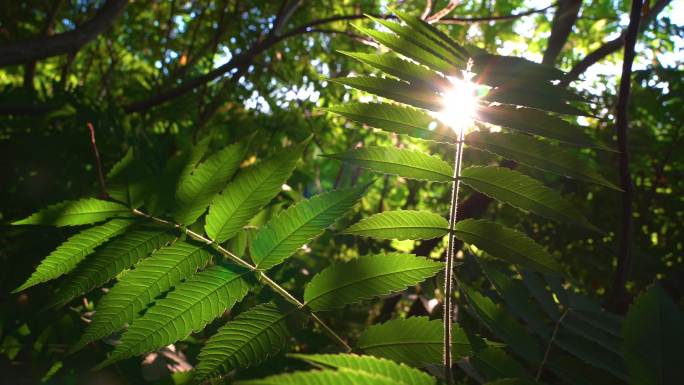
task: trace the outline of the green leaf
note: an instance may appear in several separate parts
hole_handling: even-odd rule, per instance
[[[222,190],[238,168],[247,151],[251,138],[231,145],[221,150],[204,161],[190,173],[180,179],[178,188],[176,192],[175,203],[176,208],[173,216],[180,224],[189,225],[196,221],[204,212],[216,195]]]
[[[438,92],[452,87],[450,82],[445,78],[439,74],[426,68],[425,67],[389,54],[371,54],[355,52],[338,51],[341,53],[380,70],[385,73],[412,84],[417,84],[424,88],[432,89],[433,91]]]
[[[478,82],[495,86],[513,79],[519,79],[527,82],[535,80],[542,81],[558,80],[565,76],[564,72],[552,66],[538,63],[519,57],[496,55],[485,53],[487,51],[471,49],[471,55],[473,59],[473,73],[480,74],[476,78]]]
[[[140,207],[144,203],[146,196],[152,188],[152,178],[155,172],[148,162],[135,156],[134,147],[130,147],[124,157],[117,162],[108,173],[106,177],[106,181],[107,192],[111,198],[124,203],[128,206],[134,208]]]
[[[100,245],[109,239],[122,233],[135,222],[127,219],[114,219],[104,224],[86,229],[69,238],[46,257],[41,262],[29,278],[20,286],[12,291],[15,293],[21,291],[38,284],[44,282],[54,279],[74,269],[78,263],[84,259],[90,254]]]
[[[353,188],[337,190],[321,194],[304,201],[298,203],[284,211],[270,221],[257,234],[251,246],[252,259],[260,270],[266,270],[282,262],[308,242],[315,238],[342,216],[359,200],[366,190],[367,185]]]
[[[236,369],[245,368],[262,363],[282,350],[286,344],[290,334],[286,324],[286,318],[291,315],[292,311],[281,312],[276,305],[269,303],[260,305],[242,313],[219,329],[206,343],[198,355],[199,362],[195,371],[195,379],[200,380]]]
[[[444,74],[452,75],[458,73],[458,68],[439,56],[428,50],[424,49],[423,45],[417,44],[413,41],[401,38],[391,33],[383,32],[365,28],[357,25],[351,24],[354,28],[369,36],[383,45],[402,55],[412,59],[434,70]]]
[[[393,253],[368,256],[363,256],[345,263],[333,264],[316,275],[305,288],[304,297],[305,304],[315,311],[330,310],[363,300],[403,290],[409,286],[413,286],[434,275],[444,267],[442,263],[410,254]]]
[[[200,331],[210,322],[221,315],[236,303],[245,297],[249,290],[249,284],[242,278],[251,271],[230,267],[213,266],[196,274],[184,282],[180,284],[164,298],[159,300],[139,318],[135,319],[129,328],[123,335],[120,342],[108,358],[97,366],[96,370],[102,368],[122,359],[158,349],[186,337],[191,333]]]
[[[261,379],[257,379],[242,381],[237,381],[235,385],[335,385],[339,384],[350,385],[396,385],[396,382],[386,377],[382,377],[372,373],[352,371],[335,371],[328,370],[322,371],[297,372],[275,375]]]
[[[128,217],[132,216],[131,210],[125,206],[118,203],[91,198],[86,198],[75,201],[65,201],[48,207],[21,220],[11,223],[14,225],[36,225],[71,226],[84,225],[102,221],[112,217]]]
[[[453,169],[449,164],[437,157],[418,151],[393,147],[370,146],[324,156],[340,160],[363,167],[376,172],[397,175],[406,178],[442,182],[449,182],[453,181]]]
[[[261,208],[273,199],[281,190],[283,185],[290,177],[309,140],[309,138],[302,143],[282,151],[276,155],[254,166],[243,171],[215,198],[210,207],[206,220],[205,230],[211,239],[221,243],[231,238],[258,213]]]
[[[551,86],[536,88],[533,84],[527,83],[523,87],[500,86],[491,90],[481,99],[491,102],[535,108],[541,110],[563,114],[583,116],[589,114],[565,102],[562,96],[571,97],[562,87]]]
[[[389,132],[406,135],[420,139],[446,143],[456,143],[459,139],[452,130],[425,112],[411,107],[384,103],[350,103],[323,109],[326,111],[331,112],[370,126]]]
[[[211,260],[211,254],[204,250],[205,245],[196,245],[178,241],[170,246],[162,248],[136,265],[134,269],[126,273],[97,306],[97,310],[90,324],[79,341],[71,351],[76,351],[91,342],[104,337],[121,329],[124,325],[137,317],[141,311],[159,295],[165,292],[203,267]]]
[[[501,167],[491,166],[473,166],[462,171],[460,178],[468,186],[497,200],[511,205],[517,208],[533,212],[543,217],[562,222],[571,223],[594,231],[601,232],[590,223],[570,202],[564,199],[561,195],[545,186],[540,182],[517,171]]]
[[[473,132],[466,136],[466,144],[535,168],[552,172],[559,175],[597,184],[620,191],[618,187],[607,180],[574,154],[565,150],[560,147],[527,135],[512,133],[501,133]]]
[[[681,349],[684,344],[684,316],[681,311],[672,301],[657,282],[638,297],[630,308],[623,328],[624,338],[623,352],[630,376],[632,384],[647,385],[662,385],[679,383],[684,377],[684,368]]]
[[[578,146],[613,151],[609,148],[589,136],[579,127],[559,118],[538,110],[527,108],[500,105],[496,106],[478,106],[475,116],[477,120],[531,134],[558,140]]]
[[[469,304],[471,305],[469,309],[473,314],[479,320],[496,335],[500,338],[515,352],[531,363],[536,364],[540,362],[542,358],[541,348],[535,339],[528,333],[524,327],[503,308],[492,302],[490,298],[486,297],[479,292],[461,283],[460,287],[466,295]]]
[[[151,191],[148,195],[144,205],[149,213],[156,215],[163,214],[167,208],[173,204],[175,199],[175,194],[181,181],[187,178],[195,168],[197,164],[204,156],[208,149],[211,137],[206,137],[195,144],[184,150],[179,154],[167,160],[163,170],[156,176],[152,180],[152,187]]]
[[[417,17],[392,9],[392,13],[396,14],[411,30],[424,36],[428,39],[432,41],[432,44],[436,44],[453,54],[454,56],[459,57],[462,64],[471,56],[466,49],[458,44],[450,37],[446,34],[442,32],[434,26]]]
[[[372,355],[386,358],[416,367],[421,367],[433,364],[438,364],[442,361],[443,335],[443,320],[430,320],[426,317],[411,317],[406,319],[395,319],[382,324],[372,326],[363,332],[358,341],[358,347],[364,352]],[[452,343],[454,353],[458,359],[472,355],[475,350],[486,346],[482,340],[468,336],[458,325],[453,324]]]
[[[479,351],[471,358],[471,362],[478,372],[484,377],[486,381],[491,381],[499,379],[514,377],[525,378],[529,377],[528,373],[522,365],[508,354],[502,349],[492,347],[488,347]]]
[[[452,75],[457,74],[459,69],[465,69],[465,61],[462,55],[456,53],[452,50],[440,44],[436,44],[434,37],[424,34],[425,30],[419,31],[409,26],[405,26],[393,21],[367,16],[373,21],[385,27],[399,36],[400,40],[406,42],[398,48],[405,48],[407,43],[412,43],[414,50],[403,49],[400,51],[394,47],[388,47],[426,66],[433,66],[438,63],[442,70],[435,69],[447,75]],[[378,40],[376,36],[370,35],[384,45],[385,41]],[[442,65],[442,61],[449,64],[447,66]]]
[[[288,356],[303,360],[311,364],[325,368],[331,368],[343,371],[363,372],[380,376],[393,380],[396,384],[409,385],[431,385],[437,383],[434,378],[423,372],[402,364],[397,363],[389,360],[368,356],[363,356],[352,354],[321,354],[315,355],[291,354]]]
[[[544,385],[536,381],[530,379],[518,378],[505,378],[499,379],[494,381],[485,383],[484,385]]]
[[[380,239],[393,239],[406,240],[431,239],[440,237],[444,235],[448,232],[448,221],[439,215],[426,211],[400,210],[402,211],[388,211],[372,215],[372,216],[362,220],[344,230],[344,233],[349,234],[365,236]]]
[[[361,76],[331,79],[330,81],[344,85],[373,94],[388,99],[415,107],[436,111],[441,110],[443,105],[442,97],[436,93],[424,88],[420,88],[402,81],[384,78]]]
[[[495,223],[484,220],[467,219],[455,223],[455,236],[463,241],[474,245],[495,257],[541,272],[551,274],[558,274],[560,267],[557,261],[538,244],[522,233]]]
[[[303,385],[361,384],[366,385],[435,385],[435,379],[420,371],[388,360],[351,354],[325,355],[307,355],[293,354],[292,357],[304,360],[323,369],[315,371],[303,372],[297,372],[272,376],[262,379],[243,381],[238,381],[237,384],[250,385],[278,385],[282,384]]]
[[[123,271],[174,239],[168,228],[151,228],[149,229],[139,229],[131,230],[121,237],[107,244],[80,264],[68,275],[66,280],[58,288],[51,302],[51,306],[62,306],[78,296],[88,293],[93,289],[102,286]]]

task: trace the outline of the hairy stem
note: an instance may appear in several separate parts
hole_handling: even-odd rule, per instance
[[[443,346],[443,361],[445,373],[445,377],[448,385],[453,384],[452,371],[453,362],[452,355],[452,325],[453,303],[453,271],[455,251],[455,237],[454,228],[457,220],[458,208],[458,199],[460,184],[460,176],[462,164],[462,158],[464,139],[464,127],[460,127],[459,140],[456,147],[454,163],[454,170],[450,208],[449,230],[447,251],[446,254],[446,265],[444,283],[444,323]]]
[[[300,301],[262,271],[259,271],[256,267],[223,247],[214,241],[179,224],[160,218],[152,216],[137,209],[133,209],[133,214],[137,215],[162,224],[173,227],[182,231],[190,237],[205,244],[209,245],[235,263],[258,274],[260,280],[290,303],[308,312],[311,317],[331,339],[344,348],[347,352],[351,352],[352,348],[337,334],[331,328],[325,324],[323,320],[310,310],[306,308],[306,304]]]

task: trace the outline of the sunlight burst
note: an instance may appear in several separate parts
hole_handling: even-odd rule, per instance
[[[469,72],[464,71],[462,79],[455,77],[447,77],[453,87],[442,94],[443,109],[436,113],[436,117],[458,134],[462,130],[468,131],[473,128],[473,121],[478,103],[477,92],[477,85],[471,81],[473,74]]]

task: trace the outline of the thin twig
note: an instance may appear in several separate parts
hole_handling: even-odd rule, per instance
[[[436,22],[440,24],[463,24],[472,23],[489,22],[508,21],[538,13],[542,13],[555,6],[558,2],[554,2],[548,6],[536,9],[530,9],[516,14],[500,15],[492,15],[477,17],[445,17]]]
[[[450,0],[449,2],[444,8],[430,16],[425,19],[428,23],[433,23],[437,22],[444,17],[450,13],[460,4],[460,0]]]
[[[137,215],[162,224],[173,227],[182,231],[192,238],[211,246],[223,255],[229,258],[230,260],[243,267],[258,274],[260,280],[289,302],[301,309],[307,311],[314,321],[319,324],[323,331],[337,343],[344,348],[347,352],[351,352],[352,348],[337,334],[320,319],[314,312],[307,308],[306,304],[300,301],[262,271],[258,270],[258,268],[229,251],[214,241],[179,224],[160,218],[150,215],[137,209],[132,209],[133,214]]]
[[[544,367],[547,361],[554,341],[558,332],[560,325],[568,313],[568,310],[565,310],[561,316],[556,322],[550,339],[544,354],[544,356],[536,374],[535,381],[539,381]]]
[[[88,129],[90,133],[90,139],[93,152],[95,157],[98,180],[101,192],[100,193],[100,197],[103,199],[108,199],[109,197],[106,188],[103,171],[98,149],[96,144],[95,135],[95,130],[93,125],[90,121],[86,123]]]

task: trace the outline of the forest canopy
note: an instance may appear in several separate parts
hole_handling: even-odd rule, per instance
[[[684,154],[679,148],[684,137],[684,3],[680,0],[512,0],[508,1],[400,0],[206,0],[29,0],[4,2],[0,16],[0,299],[0,384],[242,383],[247,384],[675,384],[684,376],[680,348],[684,340]]]

